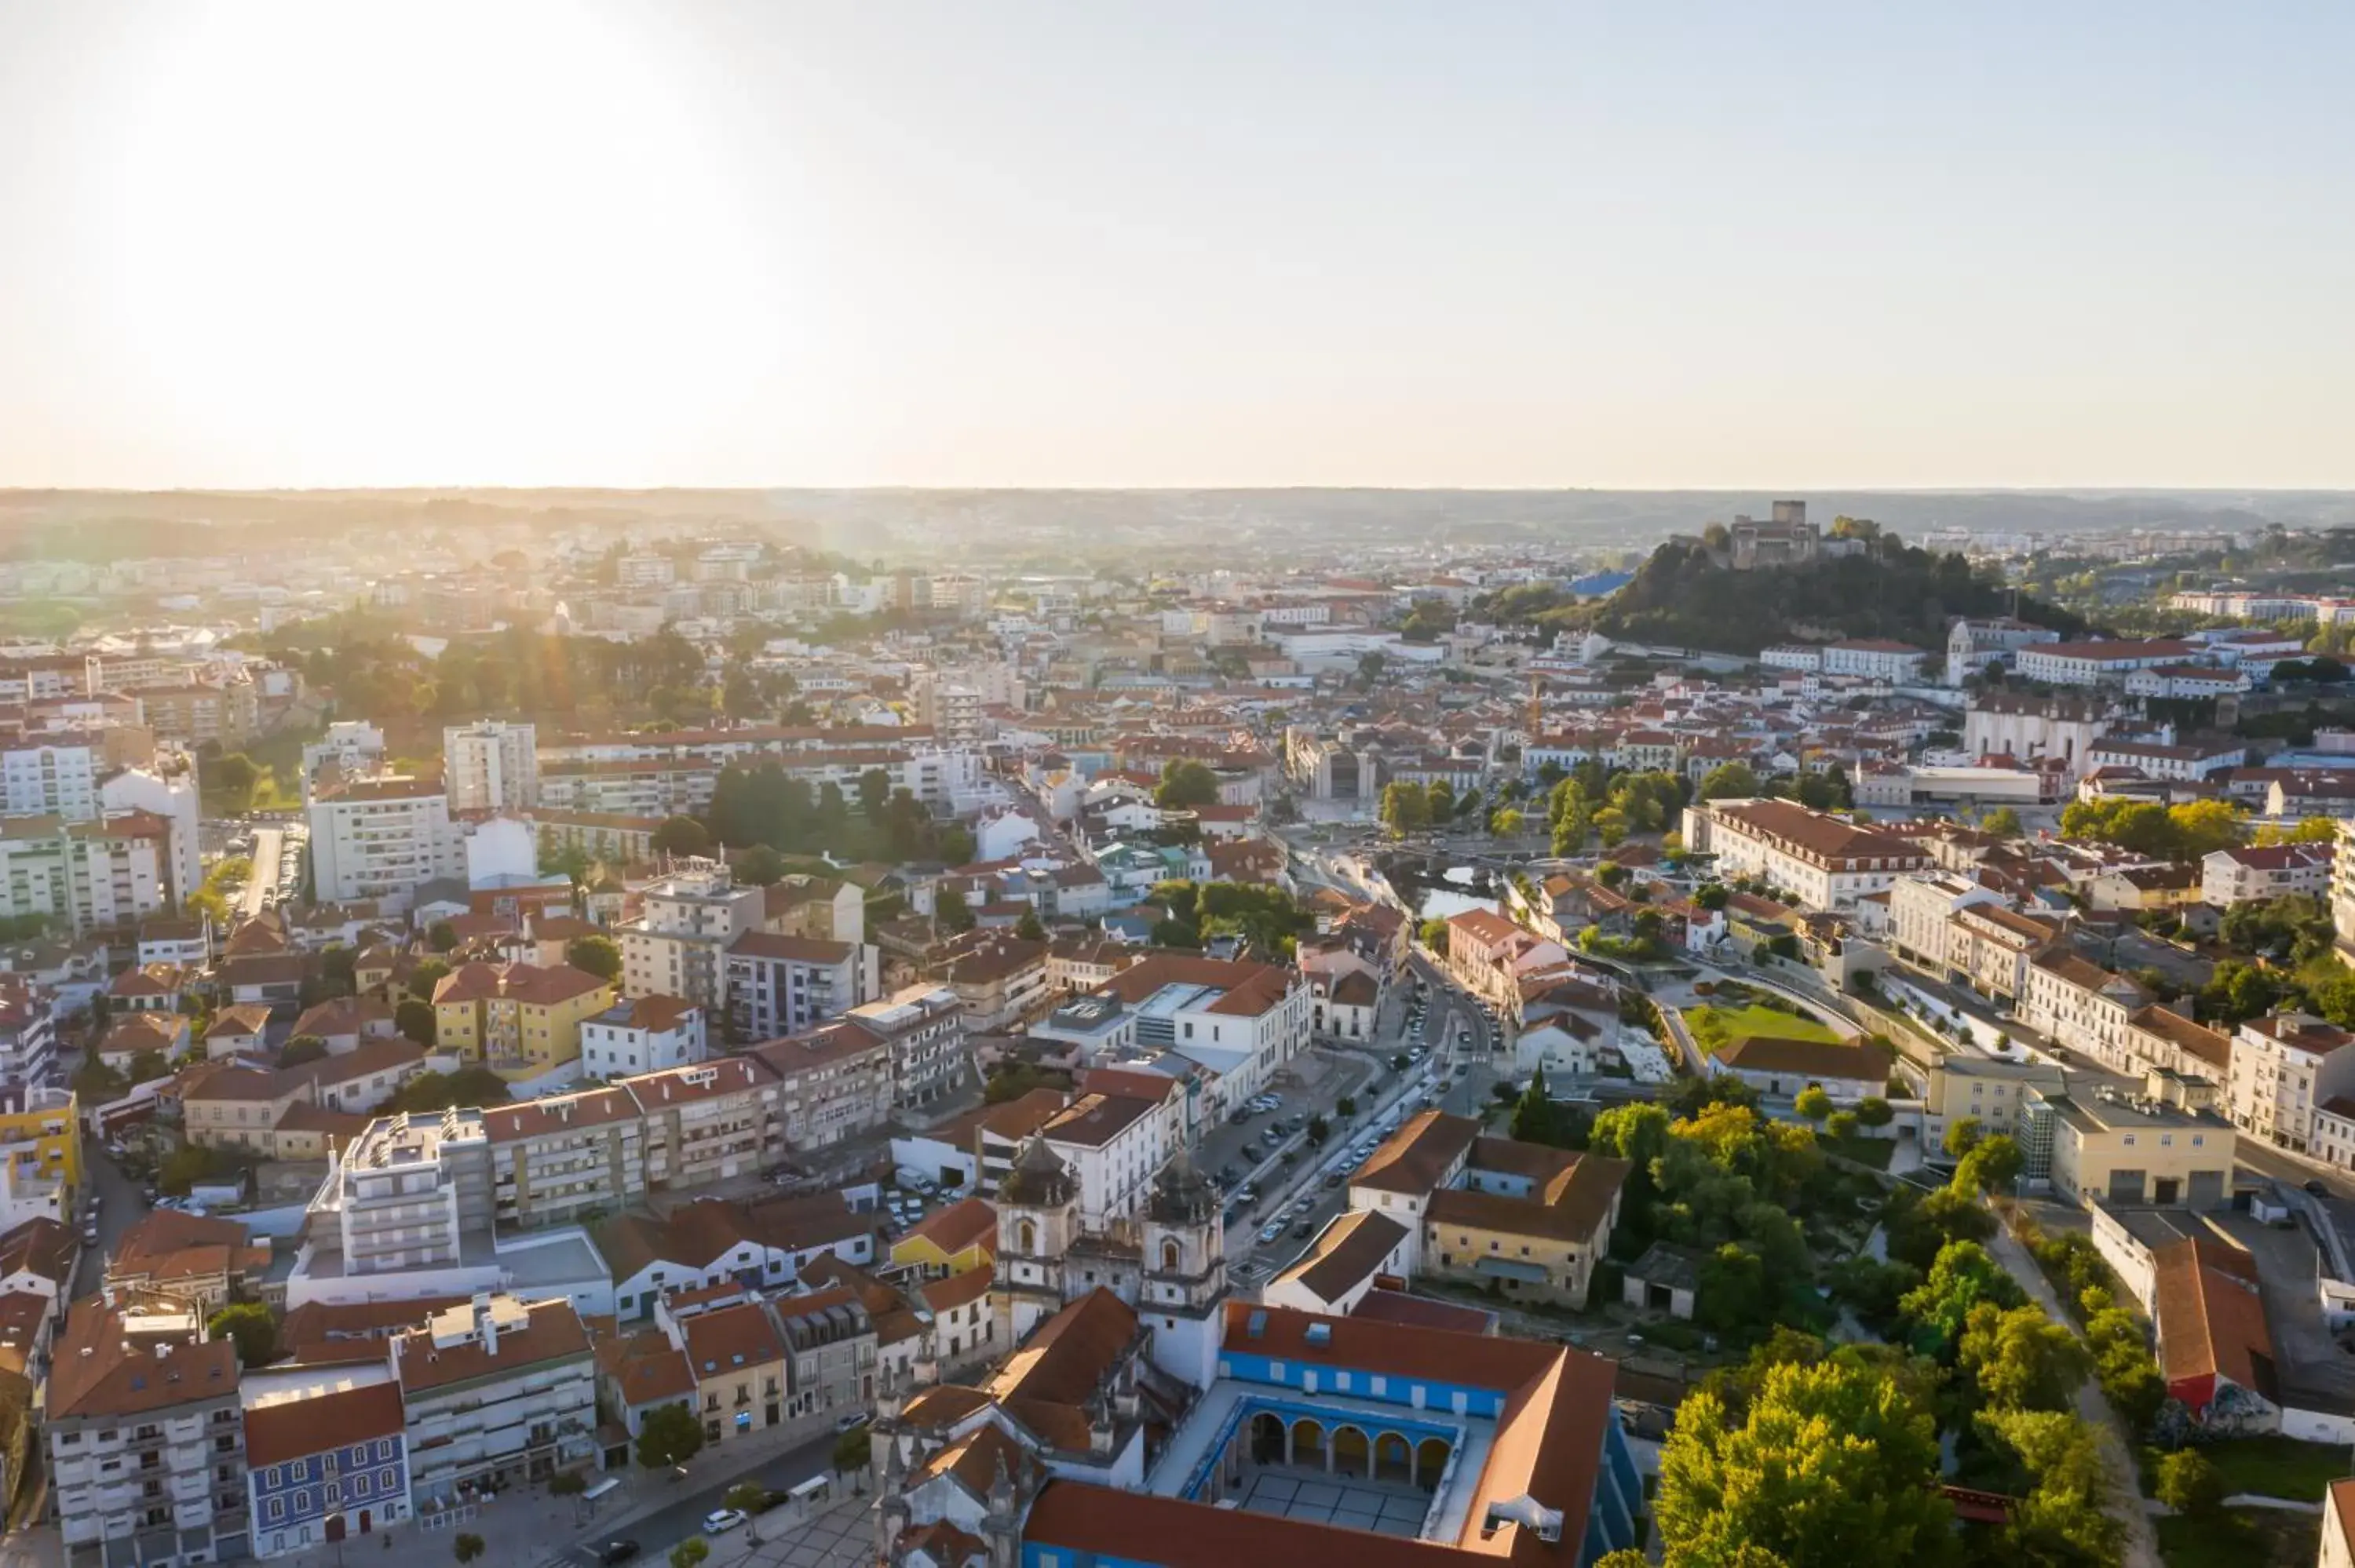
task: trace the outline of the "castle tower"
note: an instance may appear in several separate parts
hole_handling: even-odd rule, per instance
[[[996,1194],[998,1241],[992,1310],[1008,1328],[1008,1345],[1019,1343],[1037,1323],[1065,1306],[1066,1258],[1078,1236],[1079,1182],[1042,1138],[1032,1135]]]
[[[1150,1354],[1156,1366],[1199,1389],[1208,1390],[1215,1377],[1228,1289],[1223,1220],[1217,1192],[1182,1148],[1157,1174],[1147,1206],[1144,1234],[1144,1285],[1137,1310],[1154,1334]]]

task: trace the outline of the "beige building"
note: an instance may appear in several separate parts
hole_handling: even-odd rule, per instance
[[[773,1143],[768,1106],[775,1092],[773,1081],[758,1063],[747,1057],[730,1057],[626,1080],[645,1116],[646,1181],[650,1191],[677,1191],[755,1173],[783,1151],[782,1140]]]
[[[2226,1106],[2232,1124],[2254,1138],[2304,1154],[2315,1143],[2317,1108],[2334,1099],[2355,1097],[2355,1036],[2310,1014],[2285,1013],[2247,1021],[2232,1038]]]
[[[1760,877],[1810,911],[1850,912],[1864,895],[1890,891],[1900,877],[1928,869],[1928,853],[1910,840],[1864,828],[1787,801],[1766,800],[1718,800],[1686,808],[1682,822],[1684,842],[1692,853],[1716,854],[1721,874]]]
[[[1928,1069],[1923,1097],[1922,1145],[1925,1151],[1940,1150],[1952,1125],[1966,1118],[1976,1119],[1986,1135],[2022,1136],[2021,1115],[2038,1092],[2048,1089],[2060,1093],[2063,1085],[2062,1069],[2047,1064],[2001,1061],[1972,1052],[1952,1052],[1942,1056]]]
[[[2036,1094],[2043,1111],[2030,1111],[2030,1144],[2049,1111],[2051,1138],[2050,1175],[2055,1193],[2073,1202],[2220,1209],[2231,1202],[2235,1137],[2234,1128],[2208,1107],[2214,1089],[2204,1081],[2181,1079],[2153,1071],[2138,1093],[2079,1096],[2040,1089]]]
[[[852,1020],[839,1020],[799,1035],[770,1042],[751,1051],[777,1080],[771,1113],[786,1149],[820,1149],[883,1125],[893,1105],[890,1044]]]

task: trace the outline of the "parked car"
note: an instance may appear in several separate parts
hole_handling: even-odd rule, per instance
[[[1305,1238],[1312,1234],[1316,1228],[1314,1218],[1300,1220],[1294,1227],[1293,1234],[1295,1238]]]
[[[720,1534],[743,1525],[748,1516],[741,1510],[723,1508],[707,1514],[702,1522],[702,1532],[708,1535]]]
[[[837,1418],[835,1424],[835,1430],[838,1433],[847,1433],[868,1424],[871,1418],[869,1413],[863,1411],[852,1411]]]
[[[627,1562],[638,1556],[641,1551],[640,1543],[634,1540],[618,1540],[606,1543],[598,1550],[598,1557],[602,1563],[610,1565]]]

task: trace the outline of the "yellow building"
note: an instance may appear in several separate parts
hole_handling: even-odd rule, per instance
[[[457,1053],[514,1081],[536,1078],[579,1058],[581,1024],[611,1005],[614,992],[607,983],[570,965],[538,966],[517,962],[500,965],[478,962],[463,965],[437,982],[433,997],[439,1050]]]
[[[59,1184],[58,1219],[69,1221],[82,1186],[84,1171],[77,1099],[70,1091],[49,1088],[31,1088],[0,1100],[0,1160],[5,1160],[8,1196],[25,1201],[51,1182]]]
[[[2213,1086],[2155,1069],[2147,1075],[2142,1095],[2108,1099],[2045,1093],[2041,1107],[2027,1113],[2024,1145],[2032,1169],[2046,1112],[2051,1118],[2050,1176],[2055,1194],[2089,1207],[2094,1202],[2214,1209],[2230,1205],[2236,1144],[2235,1129],[2207,1106]]]
[[[657,1308],[656,1326],[677,1335],[696,1381],[696,1403],[707,1443],[717,1444],[762,1432],[783,1420],[789,1391],[786,1343],[779,1325],[757,1301],[741,1301],[675,1318],[667,1303]]]
[[[891,1245],[891,1265],[915,1267],[922,1277],[935,1278],[993,1267],[996,1229],[996,1212],[987,1201],[973,1196],[931,1213]]]
[[[1501,1139],[1483,1139],[1486,1165],[1467,1171],[1465,1186],[1433,1191],[1423,1214],[1422,1270],[1498,1289],[1507,1300],[1540,1300],[1584,1308],[1595,1264],[1607,1253],[1629,1165],[1603,1156],[1569,1154]]]

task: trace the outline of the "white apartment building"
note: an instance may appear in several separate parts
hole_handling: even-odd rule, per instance
[[[170,909],[170,830],[165,820],[142,811],[101,821],[65,823],[53,817],[0,818],[0,916],[46,916],[76,938],[98,931],[129,931],[140,921]]]
[[[762,1041],[799,1033],[873,999],[879,987],[880,950],[870,945],[757,930],[737,937],[725,955],[727,1007],[735,1039],[741,1042]]]
[[[591,1078],[613,1078],[687,1065],[705,1060],[709,1049],[705,1011],[679,997],[654,994],[624,999],[580,1026],[581,1071]]]
[[[2316,1146],[2318,1109],[2336,1100],[2342,1103],[2333,1109],[2343,1122],[2355,1113],[2345,1102],[2355,1091],[2355,1035],[2308,1014],[2285,1013],[2247,1021],[2232,1037],[2228,1098],[2230,1119],[2244,1132],[2300,1154]]]
[[[623,989],[624,995],[666,994],[680,998],[714,1014],[724,1012],[727,1002],[727,952],[735,940],[764,924],[764,892],[759,887],[737,887],[724,862],[690,858],[648,887],[643,896],[641,916],[618,929],[623,959]]]
[[[1124,1095],[1085,1093],[1046,1125],[1041,1134],[1078,1182],[1082,1229],[1100,1233],[1117,1223],[1136,1218],[1151,1192],[1154,1180],[1182,1138],[1173,1096],[1161,1101]],[[1170,1086],[1182,1097],[1182,1090],[1172,1078]]]
[[[152,765],[120,769],[100,781],[97,814],[112,819],[144,812],[162,821],[167,828],[165,849],[169,902],[176,907],[202,885],[200,793],[197,764],[183,754],[172,753],[158,758]]]
[[[597,1450],[595,1364],[586,1331],[571,1302],[561,1300],[520,1301],[511,1295],[485,1293],[435,1313],[424,1326],[393,1337],[390,1361],[401,1386],[410,1448],[411,1497],[420,1510],[465,1501],[468,1494],[548,1478],[560,1467],[591,1457]]]
[[[329,778],[314,791],[308,809],[309,849],[315,896],[321,901],[341,903],[378,897],[404,904],[417,885],[434,878],[464,875],[464,839],[451,817],[447,791],[438,779],[389,773]]]
[[[28,736],[0,747],[0,816],[51,815],[69,821],[86,821],[98,815],[97,781],[101,761],[100,745],[93,736],[78,735]]]
[[[890,1045],[893,1102],[901,1107],[929,1105],[957,1086],[967,1065],[962,998],[951,986],[931,983],[920,983],[847,1010],[846,1019]]]
[[[1309,1045],[1315,1018],[1311,990],[1295,969],[1249,962],[1232,962],[1178,954],[1156,954],[1112,977],[1093,995],[1117,1001],[1129,1018],[1115,1033],[1132,1055],[1169,1052],[1212,1074],[1195,1113],[1199,1121],[1220,1119],[1264,1088]]]
[[[2201,901],[2221,909],[2238,904],[2293,895],[2326,897],[2330,887],[2335,857],[2328,844],[2282,844],[2264,847],[2238,846],[2211,852],[2202,858]]]
[[[1889,889],[1889,933],[1893,952],[1900,959],[1943,979],[1946,971],[1950,918],[1958,911],[1975,905],[2003,904],[2001,895],[1961,871],[1934,870],[1899,878]]]
[[[467,726],[448,727],[443,731],[444,773],[451,810],[523,810],[538,802],[536,730],[534,725],[486,720]]]
[[[1715,854],[1720,875],[1756,877],[1786,893],[1807,910],[1846,912],[1866,895],[1889,891],[1901,877],[1930,869],[1928,853],[1912,841],[1860,827],[1787,801],[1765,800],[1718,800],[1685,808],[1681,823],[1689,852]]]
[[[1957,618],[1950,624],[1944,683],[1950,687],[1961,686],[1966,677],[1983,673],[1990,662],[2009,667],[2014,662],[2020,647],[2061,641],[2060,633],[2009,618],[1981,620]]]
[[[249,1517],[240,1364],[232,1340],[186,1339],[149,1348],[133,1344],[123,1316],[94,1296],[72,1307],[54,1351],[37,1437],[47,1445],[52,1492],[67,1561],[88,1564],[138,1564],[150,1568],[224,1562],[247,1555]]]
[[[2135,1059],[2127,1039],[2130,1017],[2151,1000],[2134,981],[2066,952],[2055,951],[2036,958],[2030,964],[2026,991],[2018,1007],[2020,1019],[2068,1048],[2086,1053],[2115,1071],[2130,1071]]]
[[[1928,651],[1900,641],[1886,640],[1849,640],[1828,644],[1822,652],[1821,672],[1828,675],[1847,675],[1896,683],[1920,680]]]
[[[2172,640],[2157,639],[2143,641],[2098,641],[2028,645],[2017,651],[2016,666],[2021,678],[2055,684],[2086,686],[2120,682],[2137,669],[2195,662],[2204,652],[2191,643]]]
[[[2128,767],[2139,769],[2146,777],[2178,781],[2195,781],[2243,766],[2247,760],[2247,747],[2236,745],[2176,745],[2105,738],[2094,744],[2087,756],[2090,768]]]

